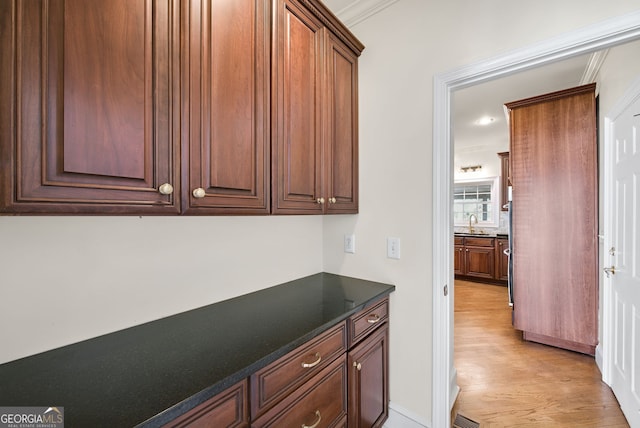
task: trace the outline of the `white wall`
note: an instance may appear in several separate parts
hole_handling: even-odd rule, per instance
[[[322,271],[322,222],[320,216],[300,217],[85,217],[5,217],[0,218],[0,363],[141,323]]]
[[[328,271],[394,283],[397,288],[391,299],[391,351],[390,364],[391,400],[395,407],[403,410],[422,425],[431,426],[432,308],[432,170],[432,133],[433,75],[520,48],[639,8],[625,0],[616,0],[605,3],[595,0],[517,2],[502,0],[492,2],[400,0],[377,14],[354,26],[352,30],[366,46],[360,61],[360,92],[361,210],[358,216],[324,218],[324,267]],[[385,239],[388,235],[401,237],[402,260],[385,259]],[[341,253],[343,233],[356,234],[356,254]]]

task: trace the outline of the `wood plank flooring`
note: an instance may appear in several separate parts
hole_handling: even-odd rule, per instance
[[[462,281],[455,281],[455,305],[454,356],[458,382],[461,390],[452,412],[452,421],[457,413],[480,423],[480,428],[517,427],[629,427],[609,386],[601,381],[601,375],[593,357],[544,345],[523,341],[520,332],[512,328],[506,287]]]

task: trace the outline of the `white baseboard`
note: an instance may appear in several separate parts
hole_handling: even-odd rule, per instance
[[[428,428],[427,422],[421,417],[400,406],[390,403],[389,406],[389,416],[382,428]]]
[[[595,353],[595,361],[601,373],[603,373],[603,360],[602,347],[600,343],[596,346]]]
[[[452,367],[451,371],[449,391],[450,391],[449,404],[449,410],[453,409],[453,407],[460,391],[460,387],[457,384],[457,369],[454,367]]]

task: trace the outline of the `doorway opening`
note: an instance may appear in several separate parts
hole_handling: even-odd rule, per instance
[[[455,369],[453,365],[453,299],[448,298],[450,290],[454,288],[453,275],[453,231],[451,203],[452,187],[452,169],[451,106],[452,93],[456,90],[564,59],[601,50],[640,38],[640,11],[605,21],[596,24],[499,57],[434,76],[433,158],[433,308],[432,422],[432,426],[451,426],[451,407],[458,393]]]

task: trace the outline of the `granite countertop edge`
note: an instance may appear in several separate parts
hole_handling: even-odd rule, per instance
[[[320,272],[232,298],[9,362],[0,364],[0,383],[7,388],[0,388],[0,406],[58,405],[64,408],[65,425],[73,426],[113,426],[160,427],[189,411],[348,318],[355,313],[388,296],[396,289],[394,285],[324,272]]]
[[[268,354],[241,370],[225,378],[205,389],[191,396],[158,414],[135,426],[135,428],[145,428],[160,427],[193,409],[223,391],[255,373],[288,353],[323,333],[332,327],[345,320],[356,313],[385,297],[395,290],[395,285],[388,290],[379,293],[345,313],[313,330],[273,352]]]

